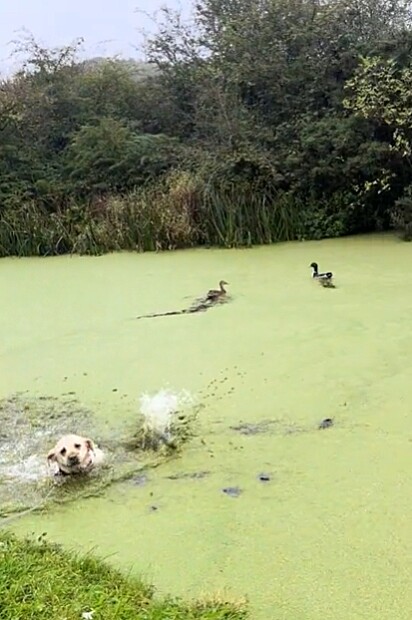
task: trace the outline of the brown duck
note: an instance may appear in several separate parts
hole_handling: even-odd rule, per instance
[[[206,300],[211,301],[215,301],[222,297],[226,295],[227,292],[224,287],[226,284],[226,287],[229,283],[223,280],[222,279],[219,283],[219,289],[213,289],[209,290],[206,296]]]

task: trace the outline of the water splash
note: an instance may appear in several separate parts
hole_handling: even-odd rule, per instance
[[[139,458],[126,446],[127,442],[121,439],[122,431],[99,429],[98,420],[94,413],[72,398],[32,397],[22,394],[0,400],[0,417],[2,425],[0,431],[0,529],[8,516],[18,512],[21,516],[28,510],[38,509],[53,501],[64,502],[81,497],[87,497],[95,494],[111,484],[135,475],[151,464],[157,464],[160,457],[151,455],[144,460],[139,453]],[[59,437],[74,430],[82,435],[95,437],[107,453],[109,466],[84,479],[65,480],[65,485],[53,478],[47,464],[47,453]],[[171,427],[171,435],[175,436],[176,421],[183,415],[185,424],[187,417],[184,411],[193,401],[189,393],[163,390],[152,396],[146,394],[141,397],[141,417],[157,428]],[[181,428],[178,435],[179,443],[186,429]],[[162,443],[169,445],[163,438]],[[189,410],[187,418],[191,419]]]
[[[174,422],[178,416],[185,416],[185,412],[191,409],[195,404],[195,399],[186,389],[179,392],[174,392],[168,389],[162,389],[153,395],[145,393],[139,398],[140,408],[140,412],[143,416],[146,428],[151,431],[163,435],[167,435],[171,433]]]
[[[47,453],[59,436],[66,433],[71,426],[82,428],[81,425],[89,424],[91,417],[90,412],[79,404],[72,400],[49,397],[33,397],[23,394],[16,394],[0,401],[0,417],[2,424],[0,434],[0,512],[5,511],[9,513],[37,504],[49,487],[51,477],[47,462]]]
[[[7,480],[11,483],[13,479],[17,481],[19,480],[23,482],[38,481],[47,477],[48,472],[45,455],[42,451],[42,447],[50,440],[50,432],[46,431],[43,432],[37,431],[35,432],[28,432],[26,437],[23,432],[16,433],[8,442],[4,441],[0,447],[0,478]],[[29,430],[25,427],[23,430],[27,432]]]
[[[35,482],[44,479],[49,476],[49,471],[45,463],[45,459],[37,455],[31,455],[14,464],[4,468],[3,472],[2,472],[5,479],[15,479],[27,482]],[[0,467],[0,472],[3,470]]]

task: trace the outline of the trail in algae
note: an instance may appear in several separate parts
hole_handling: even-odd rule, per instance
[[[410,489],[410,363],[412,352],[412,274],[410,270],[412,247],[385,235],[276,246],[242,251],[199,251],[138,255],[124,254],[93,258],[6,260],[0,262],[0,289],[7,292],[0,316],[0,390],[4,395],[20,390],[58,395],[69,391],[99,414],[101,424],[129,424],[137,396],[166,385],[198,395],[204,404],[198,424],[205,441],[188,446],[181,458],[107,490],[104,496],[60,507],[55,512],[17,521],[15,528],[19,533],[48,531],[48,537],[77,549],[95,549],[115,564],[150,577],[162,592],[187,594],[225,589],[251,597],[252,617],[259,620],[358,620],[409,620],[412,613],[410,516],[412,508]],[[179,307],[183,299],[207,288],[224,275],[231,283],[234,301],[210,312],[151,321],[129,321],[132,317],[166,307]],[[314,260],[335,274],[337,289],[329,291],[313,284],[308,265]],[[333,427],[318,430],[320,421],[333,417]]]
[[[187,308],[179,310],[167,311],[159,312],[137,316],[136,319],[140,320],[141,319],[153,318],[171,316],[176,316],[186,314],[192,314],[201,312],[205,312],[219,304],[220,305],[229,301],[229,298],[224,295],[223,297],[211,298],[206,297],[195,300],[192,305]]]

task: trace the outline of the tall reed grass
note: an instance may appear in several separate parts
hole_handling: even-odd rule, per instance
[[[228,247],[250,246],[258,244],[269,244],[279,241],[293,240],[296,230],[296,218],[292,203],[283,195],[278,195],[272,190],[266,188],[262,189],[247,184],[239,185],[231,184],[218,187],[205,186],[201,203],[202,220],[198,223],[207,244]]]
[[[87,204],[72,203],[58,211],[51,212],[41,205],[31,202],[10,208],[0,208],[0,256],[45,256],[69,253],[90,254],[94,255],[119,250],[153,251],[174,249],[202,245],[229,247],[249,246],[293,239],[298,228],[295,204],[285,195],[279,195],[273,190],[246,183],[211,185],[198,175],[178,171],[154,185],[138,189],[127,194],[98,198]]]

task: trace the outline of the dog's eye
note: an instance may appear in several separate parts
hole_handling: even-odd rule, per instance
[[[60,453],[63,457],[66,453],[66,448],[63,448],[60,450]]]
[[[75,443],[74,446],[76,449],[80,449],[81,448],[81,444],[77,443]]]

